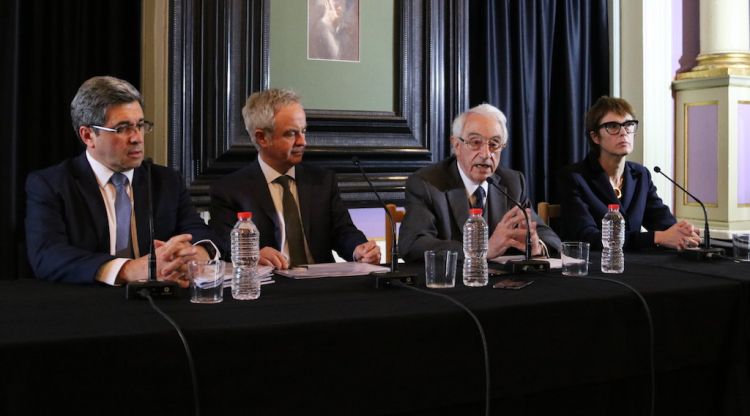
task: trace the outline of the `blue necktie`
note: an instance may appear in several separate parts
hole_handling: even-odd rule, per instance
[[[122,257],[132,258],[132,253],[130,245],[130,224],[132,207],[131,202],[126,190],[128,179],[123,173],[114,173],[109,181],[116,187],[115,209],[116,217],[116,233],[115,256]]]
[[[471,208],[484,208],[484,202],[485,192],[484,190],[480,185],[475,191],[473,194],[474,198],[474,202],[471,204]]]

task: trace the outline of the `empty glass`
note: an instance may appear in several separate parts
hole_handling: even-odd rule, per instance
[[[223,301],[223,284],[224,262],[220,260],[199,261],[195,260],[189,262],[188,265],[190,284],[190,301],[193,303],[218,303]]]
[[[588,265],[590,244],[587,242],[563,242],[561,255],[562,265],[562,274],[566,276],[584,276],[588,274]]]
[[[455,280],[457,257],[458,252],[449,250],[442,250],[438,251],[426,251],[424,255],[425,257],[425,280],[427,288],[453,288],[455,285]]]

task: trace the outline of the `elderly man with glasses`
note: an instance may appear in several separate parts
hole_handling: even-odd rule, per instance
[[[112,77],[95,77],[83,82],[71,104],[71,116],[74,130],[86,149],[78,156],[51,167],[29,174],[26,184],[27,200],[26,231],[28,257],[34,272],[38,278],[74,283],[100,283],[116,285],[146,278],[151,244],[149,221],[149,173],[151,180],[157,280],[174,280],[182,286],[187,286],[186,263],[193,259],[218,258],[214,234],[195,211],[183,181],[178,173],[166,167],[144,165],[144,136],[152,130],[153,124],[144,119],[142,95],[128,82]]]
[[[407,261],[421,261],[424,251],[447,249],[458,251],[462,257],[462,228],[469,215],[469,208],[481,208],[489,226],[488,259],[508,254],[520,254],[525,252],[527,228],[524,213],[493,185],[500,187],[512,198],[524,205],[529,216],[533,256],[546,254],[551,250],[559,250],[561,240],[535,213],[529,206],[525,179],[521,172],[498,167],[502,149],[506,147],[508,138],[505,116],[500,110],[488,104],[481,104],[459,115],[453,122],[451,141],[452,156],[438,163],[419,170],[409,177],[406,184],[406,215],[400,229],[399,250]]]
[[[618,204],[626,221],[625,248],[629,250],[659,246],[681,249],[698,246],[701,239],[696,228],[686,221],[677,221],[658,195],[648,170],[643,166],[625,159],[633,151],[638,122],[629,103],[623,99],[604,96],[599,98],[586,114],[586,131],[591,150],[585,159],[564,169],[560,179],[560,186],[562,235],[566,239],[589,242],[592,248],[601,249],[601,220],[607,212],[609,204]]]

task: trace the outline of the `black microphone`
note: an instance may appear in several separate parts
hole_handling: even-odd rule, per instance
[[[700,200],[668,176],[662,172],[659,166],[654,166],[654,171],[660,174],[689,196],[699,203],[704,213],[704,239],[702,247],[692,248],[687,248],[681,252],[681,256],[696,260],[702,260],[718,258],[724,254],[724,250],[720,248],[714,248],[710,247],[710,235],[707,211],[705,206],[701,200]]]
[[[150,251],[152,255],[149,256],[148,281],[156,281],[156,255],[154,223],[153,202],[152,177],[151,172],[153,162],[151,158],[143,160],[147,170],[148,214],[150,245]]]
[[[506,266],[512,273],[527,272],[548,271],[550,266],[548,261],[536,260],[532,259],[532,252],[531,233],[529,216],[523,206],[516,200],[512,197],[496,183],[493,177],[489,177],[485,180],[498,190],[509,200],[520,209],[524,216],[527,230],[526,229],[525,260],[510,260],[506,262]]]
[[[156,274],[156,253],[154,223],[153,200],[152,180],[151,169],[153,162],[151,158],[147,158],[142,163],[146,169],[148,221],[149,225],[150,255],[148,261],[148,267],[147,278],[133,282],[129,282],[126,287],[126,299],[146,299],[148,294],[152,297],[170,298],[177,296],[179,286],[176,282],[170,281],[158,281]],[[137,242],[132,243],[137,245]]]
[[[374,287],[379,288],[390,286],[392,280],[396,279],[408,284],[414,284],[415,275],[407,272],[402,272],[398,270],[398,245],[395,221],[381,198],[362,167],[358,158],[355,155],[352,159],[352,163],[357,167],[382,206],[390,220],[391,226],[392,241],[393,241],[391,252],[391,272],[375,272],[371,273],[374,278]]]

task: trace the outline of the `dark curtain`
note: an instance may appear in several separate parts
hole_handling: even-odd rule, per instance
[[[55,164],[84,150],[72,129],[69,113],[70,102],[81,83],[93,75],[112,75],[126,79],[138,87],[140,79],[140,49],[141,15],[140,1],[124,0],[68,0],[61,2],[42,0],[3,0],[0,4],[2,22],[0,47],[4,62],[0,74],[1,95],[0,108],[6,135],[0,161],[2,171],[0,213],[2,221],[0,254],[3,266],[2,279],[28,275],[24,241],[25,196],[24,185],[26,176],[29,171]]]
[[[486,0],[471,3],[470,64],[470,97],[472,105],[487,102],[500,108],[508,117],[509,145],[502,153],[501,165],[522,171],[529,182],[531,199],[534,204],[542,200],[556,202],[556,175],[563,166],[581,160],[589,150],[584,130],[585,111],[600,96],[609,93],[609,56],[607,0]]]

